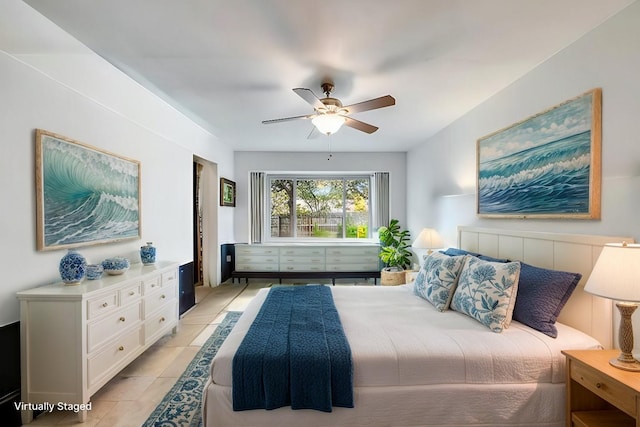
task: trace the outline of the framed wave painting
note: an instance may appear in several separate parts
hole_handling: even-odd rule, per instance
[[[482,217],[507,218],[555,218],[600,219],[601,151],[601,112],[602,96],[601,89],[597,88],[506,128],[481,138],[477,142],[477,214]]]
[[[140,162],[113,154],[53,133],[36,129],[36,194],[37,250],[48,250],[84,246],[136,238],[140,238]]]

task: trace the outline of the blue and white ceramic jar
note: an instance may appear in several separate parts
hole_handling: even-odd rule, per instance
[[[60,261],[59,268],[59,272],[63,282],[68,285],[79,284],[85,276],[87,263],[85,258],[79,253],[73,249],[69,249],[66,255],[64,255]]]
[[[88,264],[86,268],[86,278],[89,280],[95,280],[100,279],[102,275],[104,270],[102,265],[100,264]]]
[[[153,264],[156,260],[156,247],[152,246],[152,242],[147,242],[147,245],[140,248],[140,252],[141,262],[145,265]]]

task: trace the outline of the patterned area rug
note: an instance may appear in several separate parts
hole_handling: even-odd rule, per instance
[[[229,312],[208,340],[204,344],[176,383],[148,418],[142,427],[198,427],[202,425],[201,405],[203,390],[208,378],[211,361],[241,315],[241,312]]]

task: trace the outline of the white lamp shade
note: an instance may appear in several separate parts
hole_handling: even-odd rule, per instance
[[[616,244],[612,243],[605,245],[595,265],[585,286],[585,291],[595,295],[618,301],[631,302],[640,302],[640,245],[636,244]]]
[[[345,123],[346,119],[344,116],[334,113],[324,113],[326,114],[321,114],[312,119],[312,123],[320,132],[327,135],[332,134],[338,131],[343,124]]]
[[[412,244],[412,247],[420,249],[434,249],[443,247],[443,242],[441,237],[435,229],[425,228],[424,227]]]

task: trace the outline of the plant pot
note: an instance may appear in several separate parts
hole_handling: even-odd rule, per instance
[[[383,269],[381,272],[381,285],[390,286],[400,285],[406,283],[406,278],[405,280],[406,275],[404,270],[396,271],[389,271]]]

